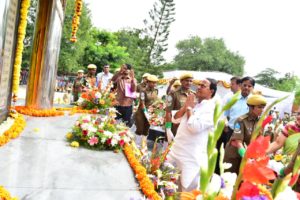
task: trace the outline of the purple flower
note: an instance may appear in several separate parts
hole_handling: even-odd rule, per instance
[[[242,197],[242,200],[268,200],[268,198],[264,195],[257,195],[252,197],[246,196]]]
[[[226,187],[224,179],[221,177],[221,187],[222,189]]]

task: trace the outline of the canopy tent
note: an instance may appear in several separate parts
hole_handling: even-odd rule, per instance
[[[231,75],[226,73],[220,72],[208,72],[192,71],[174,70],[176,71],[171,71],[163,72],[163,77],[168,80],[173,78],[175,77],[179,78],[182,73],[189,72],[193,74],[194,75],[194,79],[199,80],[201,80],[207,78],[213,78],[218,81],[217,95],[222,99],[227,93],[231,92],[229,87],[227,86],[230,82],[231,77],[234,77]],[[279,103],[275,105],[276,109],[280,112],[280,116],[283,117],[284,113],[284,112],[291,113],[294,100],[294,93],[280,91],[268,88],[256,83],[254,88],[259,91],[261,91],[263,96],[266,97],[268,104],[272,103],[275,100],[283,97],[288,96],[288,98]],[[165,89],[167,86],[162,87]]]

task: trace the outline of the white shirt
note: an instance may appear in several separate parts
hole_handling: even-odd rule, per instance
[[[111,79],[113,75],[113,74],[110,73],[106,74],[103,72],[99,73],[97,75],[97,83],[99,84],[101,81],[101,90],[107,89],[106,88]]]
[[[211,99],[212,100],[204,100],[200,103],[196,104],[192,111],[193,113],[188,120],[186,114],[181,118],[176,119],[172,119],[173,123],[180,123],[177,132],[173,145],[169,154],[170,158],[175,158],[176,163],[180,169],[183,173],[181,179],[182,185],[185,187],[190,187],[191,182],[195,177],[199,177],[200,165],[207,163],[207,148],[208,136],[209,132],[213,131],[214,125],[213,120],[213,116],[215,104],[215,101]]]

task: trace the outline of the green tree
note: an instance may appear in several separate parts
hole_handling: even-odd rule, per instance
[[[270,68],[266,68],[266,69],[262,71],[258,74],[255,77],[256,82],[266,87],[270,88],[275,89],[278,81],[276,77],[277,76],[278,78],[279,72],[275,70]]]
[[[179,53],[175,57],[173,67],[175,69],[199,70],[204,71],[219,71],[241,76],[244,72],[244,66],[245,62],[244,58],[237,53],[232,52],[228,50],[223,40],[223,39],[208,38],[203,40],[197,36],[193,36],[188,39],[180,41],[175,45]]]
[[[85,48],[87,47],[91,40],[90,33],[92,26],[91,20],[90,11],[87,7],[86,3],[83,3],[82,12],[80,19],[80,24],[77,33],[77,42],[73,43],[70,41],[72,25],[72,21],[74,10],[75,0],[68,0],[66,6],[64,23],[59,60],[58,73],[75,72],[79,69],[83,69],[85,67],[82,62],[82,58],[85,52]]]
[[[262,71],[258,74],[255,76],[256,82],[264,86],[277,90],[289,92],[295,91],[298,85],[299,87],[300,82],[299,78],[293,74],[289,73],[287,73],[282,77],[280,79],[279,74],[279,72],[275,70],[270,68],[266,68],[266,69]]]
[[[118,38],[116,34],[103,30],[101,31],[95,28],[93,28],[90,32],[91,41],[88,44],[84,50],[84,55],[82,56],[81,63],[86,66],[87,65],[91,63],[96,64],[98,67],[98,71],[100,71],[105,64],[110,64],[111,68],[115,69],[125,62],[129,55],[126,51],[126,47],[120,46],[118,43]]]
[[[148,60],[149,66],[153,65],[156,66],[160,65],[164,60],[162,53],[166,51],[168,44],[167,42],[170,31],[170,27],[171,23],[175,21],[175,4],[173,0],[159,0],[153,4],[153,9],[150,10],[149,15],[151,22],[150,22],[145,19],[144,22],[146,26],[145,33],[148,37],[152,39],[152,43],[148,48]]]
[[[141,77],[145,72],[149,72],[149,68],[145,67],[148,66],[147,61],[147,57],[148,53],[147,49],[151,44],[152,40],[150,38],[143,36],[143,31],[139,29],[123,29],[115,33],[117,35],[118,39],[118,44],[121,46],[126,47],[126,52],[130,55],[123,61],[126,63],[132,64],[134,68],[136,77],[139,81]]]
[[[300,85],[300,79],[296,76],[295,75],[290,73],[286,73],[283,78],[279,78],[276,84],[274,89],[280,90],[283,91],[291,92],[296,90]]]

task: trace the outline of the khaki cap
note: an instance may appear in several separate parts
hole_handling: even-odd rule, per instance
[[[253,94],[255,95],[250,95],[247,100],[247,104],[250,105],[255,106],[262,105],[266,105],[267,103],[266,99],[261,95]]]
[[[189,78],[193,78],[193,74],[191,73],[185,73],[180,76],[180,80],[186,79]]]
[[[157,82],[158,80],[157,76],[153,75],[148,75],[147,78],[148,81],[153,82]]]
[[[89,69],[97,69],[97,66],[94,64],[90,64],[86,67]]]

